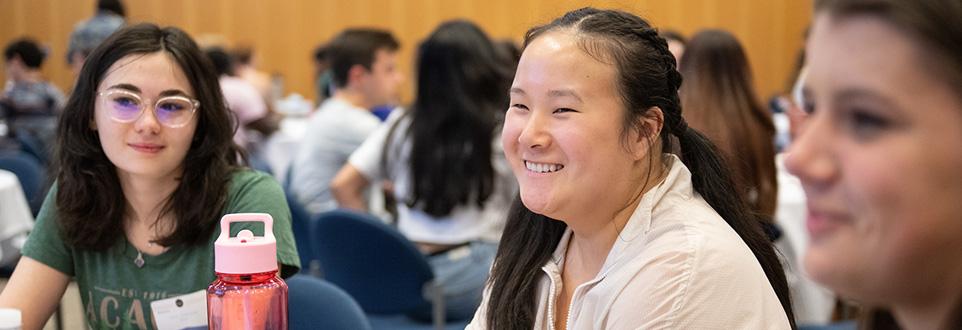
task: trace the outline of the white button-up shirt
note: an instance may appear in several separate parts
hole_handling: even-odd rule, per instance
[[[614,244],[597,276],[574,289],[567,322],[567,329],[790,329],[789,321],[775,293],[757,259],[737,234],[692,187],[690,172],[676,156],[669,155],[670,170],[663,182],[645,194]],[[544,274],[539,283],[535,329],[554,329],[556,304],[562,288],[561,272],[568,243],[573,231],[569,228],[560,241],[551,260],[542,267]],[[485,329],[487,294],[468,329]]]

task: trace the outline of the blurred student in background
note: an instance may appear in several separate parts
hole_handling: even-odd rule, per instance
[[[516,191],[516,183],[506,162],[497,137],[507,103],[507,92],[512,71],[489,38],[475,24],[465,21],[452,21],[441,24],[419,47],[417,57],[417,96],[410,108],[396,114],[356,151],[334,179],[331,190],[341,207],[365,210],[363,191],[367,186],[386,180],[393,182],[394,197],[397,201],[398,229],[426,254],[445,295],[444,302],[450,319],[467,319],[477,309],[503,228],[507,210]],[[425,309],[420,317],[428,318],[431,314]]]
[[[254,85],[245,80],[235,76],[236,71],[235,61],[224,49],[217,47],[212,47],[205,50],[205,54],[211,61],[218,75],[218,80],[229,109],[234,113],[237,120],[233,141],[243,148],[247,149],[249,145],[247,125],[266,116],[268,113],[265,101]]]
[[[769,219],[773,218],[777,194],[774,139],[775,129],[769,111],[760,103],[753,86],[752,74],[745,51],[733,34],[722,30],[704,30],[691,37],[680,63],[680,70],[684,80],[684,87],[680,91],[684,116],[691,127],[705,134],[719,149],[728,166],[733,171],[736,187],[750,203],[753,210]]]
[[[70,66],[75,76],[79,75],[80,71],[87,56],[91,52],[108,37],[126,24],[124,4],[119,0],[97,0],[95,15],[88,20],[77,24],[74,29],[69,38],[68,48],[66,54],[67,58],[67,62]]]
[[[663,37],[668,43],[669,50],[672,54],[676,60],[676,63],[680,63],[682,57],[684,53],[686,48],[687,40],[680,32],[674,30],[669,29],[665,30],[660,30],[659,35]]]
[[[55,86],[43,78],[41,69],[47,54],[36,41],[28,38],[22,38],[9,43],[4,50],[5,67],[7,75],[7,80],[0,96],[0,119],[5,120],[8,128],[7,135],[14,137],[21,141],[36,142],[42,154],[37,156],[42,160],[46,160],[52,151],[56,136],[56,124],[57,116],[61,113],[65,100],[64,94]]]
[[[397,105],[399,87],[404,78],[398,67],[398,50],[400,46],[396,38],[388,31],[373,29],[348,29],[337,35],[326,47],[326,57],[333,75],[334,93],[311,116],[307,125],[307,132],[299,146],[288,174],[291,193],[310,213],[315,214],[334,209],[338,206],[330,191],[331,181],[350,156],[382,122],[370,111],[378,105]]]

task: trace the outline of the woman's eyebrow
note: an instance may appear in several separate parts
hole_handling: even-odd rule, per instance
[[[160,97],[173,96],[182,96],[190,98],[191,96],[189,95],[185,92],[181,90],[175,89],[170,89],[164,91],[159,94]]]
[[[133,92],[140,93],[141,91],[139,88],[131,84],[126,83],[122,83],[120,84],[116,84],[112,86],[108,87],[108,89],[120,89],[127,90]]]
[[[557,89],[548,91],[547,96],[552,98],[565,97],[569,97],[573,98],[579,102],[584,102],[581,98],[574,90],[570,89]],[[509,94],[516,94],[522,96],[526,95],[526,92],[520,88],[514,87],[509,90]]]
[[[136,86],[128,83],[121,83],[109,87],[108,89],[120,89],[132,92],[139,94],[143,92]],[[184,91],[177,89],[169,89],[160,93],[158,97],[177,96],[192,97]]]
[[[573,90],[569,89],[561,89],[557,90],[552,90],[548,92],[548,96],[551,97],[557,98],[558,97],[570,97],[575,99],[579,102],[583,102],[579,95]]]

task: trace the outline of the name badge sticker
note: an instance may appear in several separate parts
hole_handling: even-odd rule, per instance
[[[206,290],[201,290],[192,293],[161,300],[157,300],[150,303],[154,319],[157,329],[162,330],[201,329],[206,329],[208,320],[207,315],[207,309]]]

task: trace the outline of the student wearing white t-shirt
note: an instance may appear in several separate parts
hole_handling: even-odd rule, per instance
[[[440,25],[418,49],[418,95],[410,109],[395,112],[385,125],[375,132],[353,154],[332,182],[332,192],[340,207],[364,210],[363,190],[374,182],[391,181],[398,212],[398,229],[425,253],[443,290],[448,319],[465,319],[470,317],[478,306],[504,224],[511,199],[516,195],[516,184],[497,140],[497,132],[507,104],[507,92],[511,71],[486,35],[474,24],[464,21],[451,21]]]

